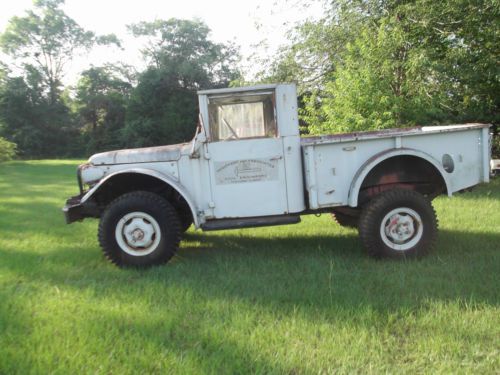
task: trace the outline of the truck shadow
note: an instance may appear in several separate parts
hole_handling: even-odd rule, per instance
[[[127,292],[127,282],[119,282],[131,278],[153,283],[160,290],[167,285],[179,285],[207,298],[237,298],[253,303],[272,304],[281,303],[282,307],[306,305],[315,308],[330,308],[334,305],[349,309],[355,306],[365,305],[388,312],[402,308],[415,308],[430,300],[455,301],[459,300],[497,305],[500,299],[495,287],[500,269],[500,255],[497,250],[500,234],[469,233],[443,230],[440,235],[436,251],[421,260],[404,261],[374,260],[365,255],[355,232],[350,231],[341,236],[295,236],[291,238],[244,237],[240,234],[207,235],[202,233],[190,233],[178,254],[169,264],[145,270],[121,269],[107,263],[99,254],[99,249],[85,249],[77,246],[73,249],[58,249],[42,255],[28,249],[17,251],[0,249],[0,269],[16,273],[30,281],[72,287],[78,289],[94,285],[97,280],[102,280],[98,289],[105,296],[113,288],[112,294]],[[105,285],[108,278],[111,285]]]
[[[335,293],[334,301],[339,304],[350,305],[366,304],[384,310],[397,309],[403,307],[413,308],[430,299],[446,301],[462,300],[498,305],[500,296],[490,287],[496,283],[496,278],[500,271],[500,256],[497,247],[500,242],[500,234],[449,231],[441,230],[435,251],[422,259],[405,261],[375,260],[365,255],[356,232],[352,231],[343,236],[325,236],[282,238],[257,238],[226,234],[221,237],[192,233],[187,238],[203,244],[202,248],[186,246],[181,249],[173,267],[178,263],[189,264],[221,271],[227,276],[238,275],[239,284],[229,290],[236,291],[247,299],[272,301],[277,295],[285,295],[291,304],[310,303],[315,300],[316,306],[325,306],[325,296]],[[208,289],[209,285],[204,283],[195,288]],[[213,284],[214,292],[220,290],[219,285]]]
[[[347,231],[340,236],[303,236],[272,238],[228,232],[221,234],[188,233],[184,246],[170,264],[146,270],[118,269],[97,256],[99,249],[69,248],[56,250],[42,254],[26,249],[19,251],[0,249],[0,273],[15,273],[17,281],[0,290],[0,322],[8,322],[10,330],[21,336],[28,335],[37,323],[33,314],[25,313],[35,304],[41,290],[45,299],[62,291],[66,295],[81,296],[80,310],[86,318],[72,317],[77,327],[91,337],[101,337],[104,327],[113,327],[113,332],[126,332],[128,338],[122,345],[142,344],[159,352],[167,351],[181,358],[191,356],[201,372],[212,372],[216,369],[236,373],[252,368],[281,373],[288,372],[274,361],[267,361],[255,347],[233,338],[231,324],[243,312],[263,318],[262,324],[300,317],[313,326],[324,324],[351,329],[379,329],[380,323],[396,317],[403,319],[408,314],[417,315],[434,308],[434,303],[467,305],[468,309],[487,305],[498,306],[497,276],[500,272],[498,246],[500,234],[467,233],[443,230],[440,235],[436,252],[419,261],[378,261],[365,257],[355,231]],[[136,310],[148,319],[130,319],[130,312]],[[222,364],[212,353],[218,353],[226,360]],[[215,323],[221,325],[211,329],[206,326]],[[203,348],[193,353],[188,348]]]

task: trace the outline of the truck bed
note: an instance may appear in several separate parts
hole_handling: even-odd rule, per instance
[[[446,183],[448,195],[489,180],[489,124],[465,124],[462,125],[434,126],[347,133],[306,137],[301,139],[306,187],[308,193],[309,207],[313,209],[318,208],[350,205],[357,206],[357,190],[370,169],[387,158],[405,155],[422,158],[426,160],[441,172]],[[353,181],[350,185],[345,181]]]

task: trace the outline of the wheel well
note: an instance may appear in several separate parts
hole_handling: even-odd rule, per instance
[[[396,188],[400,188],[414,190],[432,199],[446,191],[446,184],[439,170],[430,162],[420,157],[409,155],[401,155],[388,158],[377,165],[371,170],[365,178],[360,188],[358,200],[359,204],[363,204],[382,192]]]
[[[97,205],[101,213],[111,201],[124,194],[134,191],[148,191],[160,195],[169,201],[181,216],[188,216],[192,218],[192,213],[189,205],[182,195],[177,192],[174,188],[164,181],[158,178],[149,175],[138,173],[123,173],[115,176],[106,181],[95,193],[91,198]]]

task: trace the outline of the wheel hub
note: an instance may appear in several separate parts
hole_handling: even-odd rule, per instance
[[[405,207],[401,207],[392,210],[384,217],[381,223],[380,230],[381,238],[386,245],[393,249],[402,251],[410,249],[418,243],[422,237],[423,231],[423,226],[421,217],[415,210]]]
[[[141,256],[149,254],[156,249],[159,243],[161,236],[159,225],[155,219],[150,215],[143,212],[135,212],[125,215],[118,223],[115,232],[115,237],[118,244],[126,253],[136,256]]]
[[[395,214],[390,218],[389,223],[385,228],[385,232],[388,237],[392,238],[395,243],[403,243],[409,239],[413,236],[415,232],[415,228],[412,220],[410,216],[404,216],[400,214]]]
[[[131,233],[132,237],[132,241],[135,242],[143,239],[144,237],[144,232],[138,228]]]

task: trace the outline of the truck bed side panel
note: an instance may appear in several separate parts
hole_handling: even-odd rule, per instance
[[[457,127],[453,132],[448,129],[443,131],[430,127],[418,132],[413,131],[406,134],[391,135],[378,138],[374,137],[328,142],[323,141],[316,143],[309,141],[303,143],[303,153],[305,176],[310,208],[319,208],[345,205],[349,204],[349,192],[357,176],[362,175],[363,167],[381,155],[392,150],[400,150],[400,154],[405,154],[405,150],[415,150],[426,157],[431,158],[438,165],[443,166],[442,170],[450,190],[448,194],[488,181],[488,173],[484,166],[488,164],[488,128],[484,126],[465,128]],[[451,159],[454,168],[449,168]]]

